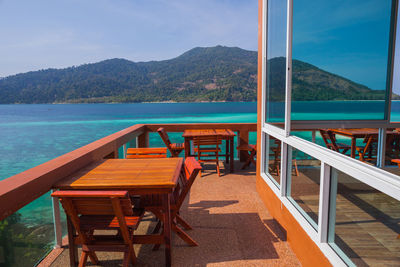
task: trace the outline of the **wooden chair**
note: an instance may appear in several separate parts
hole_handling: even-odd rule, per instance
[[[215,162],[217,170],[218,176],[220,176],[219,160],[220,152],[221,152],[220,145],[223,143],[218,135],[213,135],[211,136],[196,136],[193,138],[194,152],[196,153],[198,162],[202,163],[203,162]],[[200,172],[200,178],[201,176],[201,170]]]
[[[269,157],[273,157],[273,161],[271,171],[275,170],[277,176],[278,175],[279,176],[280,175],[281,155],[281,141],[275,139],[275,142],[276,146],[270,148],[273,153],[269,155],[271,156]],[[295,157],[293,160],[292,158],[292,167],[294,171],[294,175],[297,176],[299,175],[297,163],[297,161]]]
[[[160,127],[157,131],[170,152],[172,157],[178,157],[180,153],[184,150],[184,143],[171,143],[167,133],[163,127]]]
[[[256,156],[257,151],[256,146],[256,145],[249,144],[245,144],[245,145],[238,146],[237,149],[239,151],[243,151],[247,152],[246,154],[247,158],[245,163],[243,164],[242,169],[244,169],[251,165],[252,162],[256,167],[256,162],[254,159]]]
[[[324,142],[327,148],[343,154],[344,154],[351,149],[351,146],[346,144],[336,142],[336,138],[334,133],[328,130],[320,129],[319,131]]]
[[[52,197],[58,197],[67,215],[71,221],[78,235],[73,242],[82,245],[82,252],[79,266],[85,266],[89,256],[93,264],[98,264],[98,259],[94,251],[119,251],[124,252],[123,266],[128,266],[130,261],[134,265],[136,258],[133,246],[133,231],[136,230],[144,212],[139,210],[134,210],[127,191],[92,191],[72,190],[70,191],[57,191],[52,193]],[[94,235],[94,230],[114,230],[118,230],[118,235]]]
[[[192,228],[180,215],[180,209],[196,178],[202,167],[196,160],[194,157],[188,157],[185,161],[178,179],[177,187],[175,188],[171,198],[171,212],[172,230],[181,238],[187,243],[192,246],[197,246],[198,244],[177,225],[180,224],[183,228],[187,230],[191,230]],[[159,195],[153,194],[155,195],[145,195],[140,197],[140,206],[156,215],[157,218],[162,218],[162,203],[161,199]],[[161,227],[161,220],[159,220],[152,234],[158,233]],[[155,245],[154,250],[158,249],[160,245]]]
[[[376,160],[377,154],[377,150],[378,140],[376,136],[371,135],[367,135],[362,142],[366,145],[362,146],[357,146],[356,149],[359,155],[359,160],[365,162],[371,162]]]
[[[126,158],[129,159],[148,158],[166,158],[167,156],[167,148],[128,148]]]

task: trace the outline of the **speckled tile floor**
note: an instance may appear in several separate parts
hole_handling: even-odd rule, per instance
[[[192,225],[193,230],[186,232],[199,243],[199,247],[189,247],[178,237],[173,234],[173,241],[172,260],[173,266],[300,266],[300,263],[291,249],[288,243],[284,232],[268,212],[258,195],[256,189],[255,167],[243,171],[239,170],[241,164],[237,161],[236,172],[218,177],[211,165],[207,167],[202,177],[198,177],[191,190],[181,211],[181,215]],[[136,266],[164,266],[164,252],[162,248],[157,251],[152,251],[152,245],[135,245],[137,259]],[[122,253],[99,253],[100,266],[122,266]],[[146,214],[137,232],[142,233],[150,232],[155,224],[152,214]],[[70,266],[67,247],[56,259],[51,266],[55,267],[62,266]],[[89,261],[87,266],[93,266]]]

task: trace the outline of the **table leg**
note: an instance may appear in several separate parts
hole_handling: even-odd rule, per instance
[[[229,139],[226,139],[225,141],[226,147],[226,151],[225,156],[226,154],[225,159],[226,163],[229,164],[230,153],[229,152]]]
[[[69,216],[67,216],[67,220],[68,236],[69,255],[70,262],[70,266],[73,267],[78,266],[78,250],[76,245],[74,241],[75,228],[74,228],[70,219],[69,220]]]
[[[230,148],[229,151],[231,160],[230,165],[230,172],[233,173],[234,171],[234,153],[233,149],[234,151],[233,145],[234,141],[233,137],[229,139]]]
[[[351,142],[351,157],[354,158],[355,158],[356,144],[356,138],[352,137]]]
[[[189,138],[186,138],[185,136],[184,140],[184,144],[185,158],[189,157],[190,153],[190,142]]]
[[[164,194],[163,196],[164,216],[163,231],[165,246],[165,265],[167,266],[171,266],[171,261],[172,263],[171,256],[171,223],[170,202],[170,194]]]

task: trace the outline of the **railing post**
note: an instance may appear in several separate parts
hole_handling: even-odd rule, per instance
[[[150,132],[146,131],[144,133],[138,136],[137,145],[137,147],[149,147],[149,133]]]
[[[55,237],[55,248],[61,248],[62,244],[62,230],[60,214],[59,199],[55,197],[52,197],[52,201],[53,217],[53,221]],[[53,192],[55,191],[54,189]]]
[[[312,142],[315,143],[316,143],[316,130],[312,130]]]
[[[238,146],[247,145],[248,145],[249,139],[249,131],[247,130],[238,131]],[[247,160],[247,155],[245,155],[249,152],[245,151],[240,151],[239,158],[241,162],[243,162]]]
[[[112,152],[103,158],[106,159],[118,159],[119,155],[118,148],[116,149]]]
[[[385,165],[386,144],[386,140],[387,134],[386,133],[387,129],[385,128],[379,128],[378,141],[377,161],[377,167],[380,168],[384,167]]]
[[[127,144],[124,144],[123,147],[123,154],[122,158],[125,159],[127,154]]]

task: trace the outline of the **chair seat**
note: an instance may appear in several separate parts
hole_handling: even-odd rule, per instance
[[[82,230],[87,230],[96,229],[103,230],[120,228],[118,220],[116,216],[108,215],[80,215],[80,221]],[[134,209],[134,216],[124,216],[126,223],[127,227],[136,230],[142,217],[144,213],[144,209]]]

